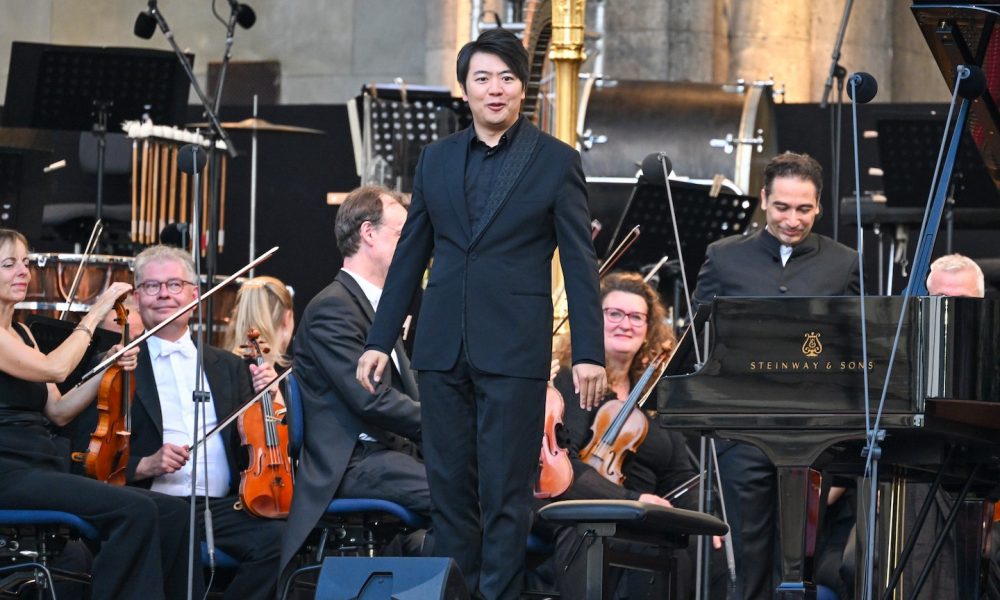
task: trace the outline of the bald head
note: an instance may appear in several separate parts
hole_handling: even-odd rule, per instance
[[[929,294],[939,296],[984,298],[985,293],[985,286],[983,273],[979,266],[971,259],[959,254],[950,254],[939,258],[932,263],[926,284]]]

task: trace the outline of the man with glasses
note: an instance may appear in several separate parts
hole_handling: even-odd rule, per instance
[[[190,497],[192,472],[191,446],[222,419],[232,413],[276,376],[272,366],[248,365],[233,353],[205,345],[202,385],[197,386],[198,354],[189,329],[190,311],[171,322],[140,345],[139,363],[135,373],[136,390],[132,403],[132,427],[129,462],[126,473],[127,484],[178,497]],[[196,481],[198,526],[204,540],[204,502],[211,508],[215,546],[238,560],[240,565],[225,594],[226,599],[273,598],[276,581],[280,542],[285,521],[259,519],[236,508],[241,470],[236,457],[244,455],[236,427],[226,427],[199,449]],[[192,257],[181,249],[155,245],[141,252],[135,259],[134,303],[145,328],[152,329],[199,296]],[[79,419],[74,447],[86,450],[89,433],[94,430],[96,415],[93,404]],[[194,431],[195,411],[201,411],[198,418],[199,431]],[[199,386],[204,394],[195,398]],[[176,560],[188,560],[185,554]]]
[[[761,207],[766,213],[766,228],[746,236],[731,236],[710,245],[693,296],[694,308],[711,302],[716,296],[827,296],[856,295],[860,289],[857,252],[823,235],[813,233],[812,229],[821,212],[822,167],[810,156],[787,152],[773,158],[764,169],[764,186],[760,193]],[[728,517],[736,555],[738,598],[770,600],[776,587],[774,576],[777,563],[776,526],[777,485],[775,469],[761,450],[749,444],[725,441],[718,445],[720,470]]]

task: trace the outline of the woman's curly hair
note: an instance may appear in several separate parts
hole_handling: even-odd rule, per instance
[[[658,294],[643,278],[638,272],[613,272],[601,279],[601,303],[612,292],[618,291],[638,295],[645,300],[647,308],[647,326],[645,340],[633,360],[629,370],[630,385],[638,380],[649,363],[662,352],[672,352],[676,344],[676,339],[672,329],[666,321],[666,310]],[[562,367],[571,367],[571,346],[568,334],[560,343],[557,356]]]

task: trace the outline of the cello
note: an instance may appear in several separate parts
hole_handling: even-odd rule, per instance
[[[249,457],[248,467],[242,472],[239,490],[239,505],[253,515],[263,518],[285,518],[288,514],[293,494],[294,480],[291,460],[288,454],[288,427],[280,421],[286,410],[285,406],[272,397],[271,392],[264,392],[258,404],[239,416],[238,423],[242,444],[248,447]],[[268,350],[262,350],[258,341],[260,333],[252,328],[247,334],[247,343],[243,346],[247,352],[246,358],[260,366],[264,364],[263,354]]]
[[[627,453],[634,453],[643,442],[648,431],[648,422],[644,414],[639,409],[655,388],[655,384],[662,376],[669,362],[669,352],[663,352],[654,358],[624,401],[616,399],[604,402],[598,410],[591,428],[593,434],[591,440],[580,452],[580,459],[594,468],[605,478],[621,486],[624,480],[622,466]]]
[[[83,462],[86,474],[90,477],[114,485],[122,486],[126,483],[125,474],[129,459],[131,430],[131,405],[135,390],[135,380],[133,374],[117,364],[111,364],[102,376],[96,402],[98,421],[85,453],[73,453],[73,461]],[[129,344],[128,310],[125,305],[126,293],[115,302],[116,321],[121,328],[121,346]]]

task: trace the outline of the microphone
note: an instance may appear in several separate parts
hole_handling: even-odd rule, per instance
[[[143,39],[151,39],[157,27],[157,21],[149,9],[139,13],[135,21],[133,29],[134,35]],[[154,2],[150,2],[150,8],[154,6]]]
[[[228,1],[234,14],[235,13],[237,22],[242,28],[247,29],[251,28],[256,23],[256,15],[252,8],[244,4],[240,4],[237,0],[228,0]]]
[[[668,174],[672,169],[672,165],[668,156],[663,152],[658,152],[647,155],[642,161],[641,166],[643,179],[650,183],[665,185],[664,172],[663,164]]]
[[[973,100],[982,95],[986,88],[986,78],[981,68],[974,65],[963,65],[964,69],[959,76],[958,87],[958,94],[963,98],[969,100]]]
[[[178,152],[177,164],[179,169],[183,172],[192,175],[203,170],[207,161],[207,153],[197,145],[193,144],[188,144],[181,147]]]
[[[878,89],[877,82],[873,76],[866,72],[856,72],[850,76],[848,81],[847,92],[849,96],[855,104],[864,104],[869,102],[876,96]]]

